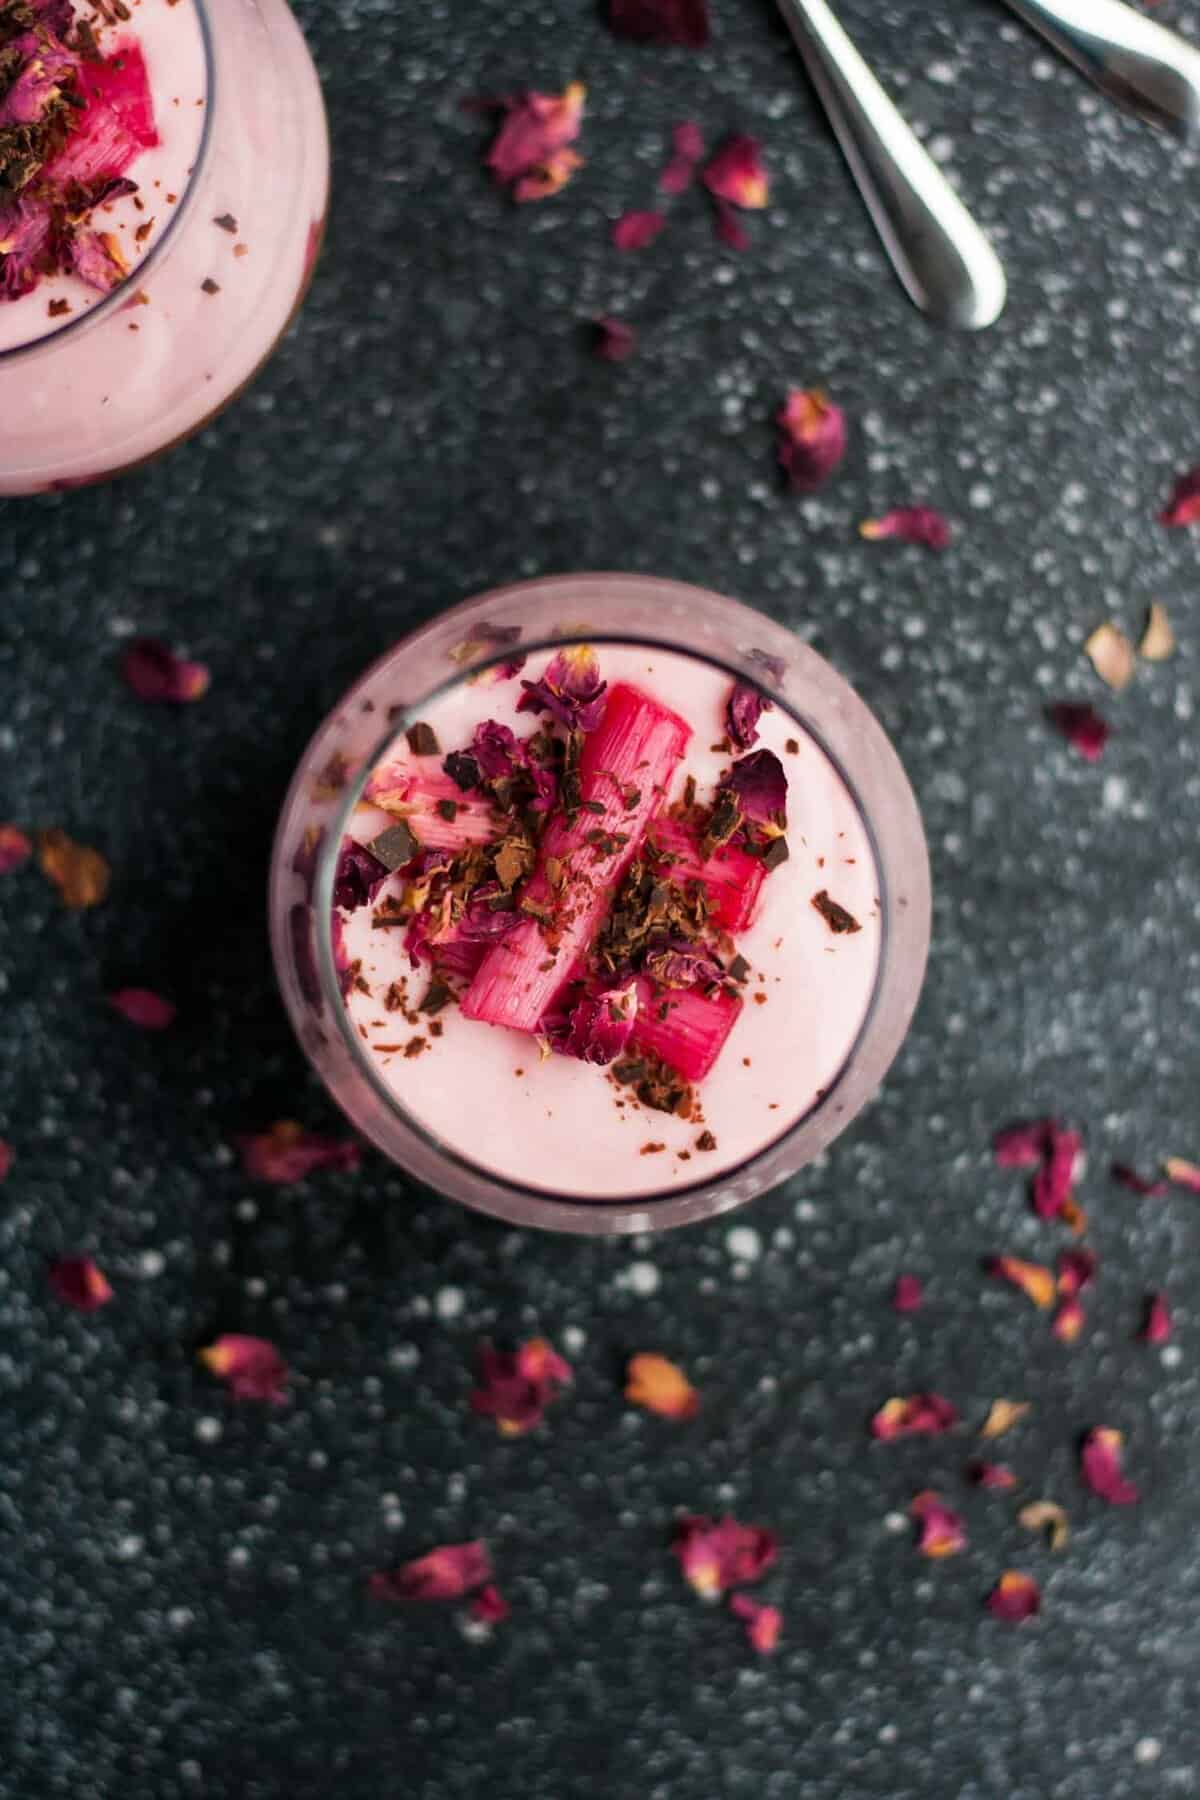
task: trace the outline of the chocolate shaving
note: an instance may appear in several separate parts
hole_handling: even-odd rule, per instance
[[[441,749],[436,734],[427,722],[419,721],[407,728],[406,737],[411,752],[415,755],[438,755]]]
[[[787,861],[789,857],[788,845],[785,838],[777,837],[772,839],[762,855],[762,860],[765,870],[771,871]],[[840,929],[860,929],[856,922],[852,921],[849,926],[840,927]],[[851,915],[844,913],[845,919],[851,919]]]
[[[825,920],[834,934],[851,934],[859,931],[861,926],[851,913],[830,897],[826,890],[822,890],[812,897],[812,904]]]
[[[704,1130],[695,1141],[695,1148],[703,1152],[714,1152],[718,1147],[717,1140],[711,1130]]]
[[[723,788],[718,791],[717,797],[709,817],[702,841],[702,852],[706,860],[718,849],[730,841],[742,823],[742,810],[737,795],[730,788]]]
[[[418,1011],[431,1017],[441,1011],[452,999],[452,992],[445,983],[435,978],[430,983],[423,998],[419,1004]]]
[[[205,294],[210,296],[215,295],[220,292],[220,285],[209,276],[201,283],[201,289]]]
[[[751,972],[751,966],[743,955],[737,954],[727,965],[727,975],[736,982],[743,983],[748,979]]]
[[[238,223],[232,214],[227,212],[214,218],[213,222],[216,226],[232,235],[236,235],[238,231]]]
[[[482,780],[482,772],[478,761],[466,752],[456,751],[447,756],[443,763],[443,770],[463,792],[469,792],[479,787]]]

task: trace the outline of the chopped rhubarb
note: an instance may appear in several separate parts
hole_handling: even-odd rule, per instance
[[[643,978],[638,981],[639,1005],[632,1036],[635,1047],[655,1056],[691,1083],[702,1082],[713,1068],[742,1009],[741,997],[723,988],[708,992],[699,987],[686,990],[654,990],[651,983]]]
[[[537,865],[518,902],[526,918],[489,952],[461,1003],[465,1017],[528,1032],[535,1032],[573,966],[592,941],[611,898],[640,846],[648,824],[661,807],[692,733],[680,717],[628,684],[611,687],[602,721],[584,740],[578,771],[578,807],[554,812],[542,840]]]
[[[363,797],[382,810],[405,820],[422,847],[457,851],[469,845],[489,843],[496,835],[498,829],[492,819],[490,802],[464,790],[451,776],[438,769],[415,769],[410,765],[390,764],[371,777]]]
[[[696,837],[680,822],[666,818],[656,820],[648,832],[647,844],[657,870],[679,885],[694,880],[703,883],[713,907],[712,925],[735,936],[747,929],[752,920],[765,874],[762,857],[755,857],[733,843],[722,846],[705,859]]]
[[[103,62],[81,64],[79,79],[81,91],[86,103],[63,150],[47,166],[45,173],[57,183],[78,182],[87,186],[102,177],[119,176],[145,148],[159,143],[144,55],[136,42],[124,42]]]
[[[487,952],[488,945],[484,942],[459,939],[432,945],[431,951],[436,967],[443,973],[469,981],[475,976]]]

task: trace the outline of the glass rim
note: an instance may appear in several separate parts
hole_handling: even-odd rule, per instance
[[[210,148],[217,87],[216,61],[207,0],[191,0],[198,19],[205,74],[205,107],[200,138],[185,189],[157,241],[135,267],[102,299],[83,313],[34,338],[0,350],[0,367],[22,358],[30,357],[82,335],[100,321],[120,309],[119,304],[161,259],[168,246],[175,241],[181,223],[189,215]]]
[[[879,886],[880,939],[868,1002],[853,1039],[834,1073],[817,1097],[774,1135],[736,1163],[683,1184],[630,1195],[574,1193],[564,1195],[512,1179],[467,1156],[436,1134],[394,1095],[350,1020],[333,953],[333,888],[344,835],[374,770],[423,710],[485,670],[512,659],[514,645],[496,647],[495,653],[458,670],[411,705],[397,710],[344,793],[317,856],[312,889],[317,969],[322,993],[354,1065],[386,1107],[435,1154],[476,1179],[483,1177],[523,1212],[532,1206],[553,1211],[551,1226],[565,1224],[560,1215],[583,1209],[591,1217],[628,1217],[632,1209],[646,1212],[648,1229],[661,1208],[674,1207],[690,1217],[690,1203],[711,1192],[714,1182],[732,1183],[831,1106],[877,1017],[894,929],[888,876],[875,826],[856,783],[822,732],[773,686],[766,673],[756,678],[707,650],[632,631],[614,632],[566,628],[560,633],[519,644],[523,657],[575,644],[638,646],[665,654],[695,658],[737,681],[750,681],[812,741],[843,782],[866,833]],[[368,669],[346,698],[372,673]]]

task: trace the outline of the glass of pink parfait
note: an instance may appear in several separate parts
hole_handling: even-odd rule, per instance
[[[644,1232],[704,1218],[750,1201],[812,1160],[848,1125],[882,1081],[906,1033],[922,983],[930,930],[930,870],[918,808],[897,756],[871,711],[825,661],[780,624],[732,600],[685,584],[637,576],[592,574],[539,580],[485,594],[442,614],[385,654],[349,692],[312,739],[286,798],[273,852],[270,893],[273,952],[285,1003],[304,1048],[335,1099],[367,1138],[414,1176],[469,1206],[519,1224],[584,1233]]]
[[[236,396],[270,355],[305,294],[320,246],[328,199],[330,147],[315,67],[285,0],[15,0],[0,0],[0,164],[0,494],[21,494],[79,486],[139,465],[194,432]]]

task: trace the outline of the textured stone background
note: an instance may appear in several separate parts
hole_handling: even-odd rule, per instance
[[[393,6],[389,0],[308,0],[300,7],[327,82],[338,167],[330,246],[299,327],[248,398],[194,444],[112,489],[5,507],[0,542],[0,815],[96,841],[117,870],[106,906],[68,917],[31,870],[5,882],[0,919],[0,1128],[18,1154],[0,1197],[0,1509],[5,1530],[0,1791],[16,1800],[375,1800],[706,1800],[728,1797],[1066,1800],[1197,1792],[1197,1209],[1188,1196],[1141,1203],[1107,1183],[1109,1157],[1197,1152],[1195,540],[1153,522],[1175,468],[1196,460],[1198,160],[1109,110],[987,1],[845,0],[845,17],[994,234],[1010,267],[1012,302],[1000,326],[974,342],[933,333],[898,295],[767,0],[714,0],[718,36],[706,54],[639,52],[608,37],[584,0]],[[233,1133],[287,1114],[336,1125],[286,1030],[268,972],[263,900],[268,833],[291,766],[314,723],[365,661],[429,612],[493,581],[575,567],[640,569],[708,582],[791,620],[857,684],[893,733],[926,809],[938,893],[934,957],[918,1022],[883,1096],[827,1161],[744,1216],[653,1243],[603,1245],[524,1236],[457,1212],[379,1163],[288,1191],[249,1189],[228,1150]],[[1021,1299],[979,1280],[981,1254],[1054,1249],[986,1148],[998,1122],[1050,1107],[1087,1127],[1092,1160],[1083,1193],[1105,1265],[1086,1341],[1065,1351]],[[650,199],[671,122],[760,133],[775,181],[750,254],[719,253],[694,195],[653,250],[622,259],[607,244],[607,220]],[[1027,1543],[1006,1499],[963,1490],[966,1440],[871,1447],[865,1419],[887,1393],[938,1385],[976,1419],[997,1392],[1037,1402],[1010,1454],[1028,1489],[1066,1502],[1078,1528],[1062,1558]],[[589,81],[585,172],[552,203],[515,211],[485,182],[464,93]],[[733,1620],[692,1600],[662,1548],[673,1509],[728,1507],[778,1526],[786,1549],[766,1590],[788,1614],[781,1654],[755,1664]],[[1041,723],[1047,698],[1100,695],[1079,644],[1106,614],[1135,629],[1150,598],[1169,603],[1183,649],[1108,708],[1118,729],[1099,768],[1076,759]],[[475,1532],[490,1538],[514,1617],[490,1642],[471,1642],[450,1614],[381,1612],[363,1593],[368,1571]],[[578,1387],[534,1439],[504,1444],[464,1409],[473,1344],[542,1329],[572,1354]],[[800,503],[776,483],[769,418],[788,382],[829,386],[855,420],[852,455],[827,495]],[[276,1337],[298,1374],[287,1410],[235,1407],[195,1367],[194,1348],[223,1327]],[[120,641],[134,629],[167,635],[213,665],[212,695],[181,716],[138,706],[115,679]],[[621,1406],[621,1359],[650,1346],[680,1357],[706,1391],[702,1417],[677,1430]],[[1079,1492],[1073,1440],[1099,1421],[1126,1428],[1143,1505],[1118,1514]],[[963,1502],[974,1542],[956,1563],[922,1564],[894,1516],[929,1481]],[[912,497],[940,502],[959,524],[949,555],[859,542],[860,517]],[[94,1321],[48,1299],[43,1259],[62,1248],[94,1251],[119,1293]],[[172,992],[181,1018],[168,1039],[139,1037],[106,1011],[103,994],[131,980]],[[980,1597],[1010,1562],[1046,1580],[1044,1617],[1017,1632],[988,1619]],[[621,369],[588,358],[580,322],[614,309],[643,327],[643,354]],[[1176,1303],[1178,1342],[1162,1353],[1134,1343],[1143,1292],[1161,1285]],[[928,1277],[927,1310],[901,1321],[886,1300],[902,1267]],[[1166,0],[1157,12],[1200,32],[1200,7]]]

